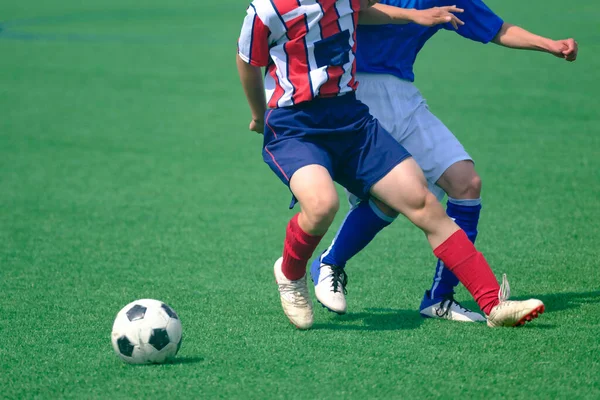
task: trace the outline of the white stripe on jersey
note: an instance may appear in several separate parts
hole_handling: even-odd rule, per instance
[[[251,51],[253,36],[254,16],[256,15],[254,8],[251,4],[247,10],[247,15],[243,23],[239,40],[238,41],[238,52],[240,57],[246,62],[250,61],[247,55],[251,54]]]
[[[271,33],[269,40],[269,45],[273,50],[273,46],[281,47],[279,54],[279,63],[273,56],[273,52],[271,52],[271,57],[277,66],[276,70],[276,74],[278,78],[279,84],[284,90],[284,94],[278,102],[279,107],[287,105],[291,105],[292,101],[293,87],[287,76],[287,65],[288,63],[287,56],[283,50],[283,46],[288,40],[286,34],[288,29],[281,20],[271,1],[267,0],[265,1],[254,1],[253,3],[257,10],[258,15],[266,26],[270,29]],[[269,102],[276,88],[276,83],[269,73],[265,78],[265,88],[267,103]],[[281,64],[286,67],[281,68]]]
[[[326,68],[318,68],[314,53],[314,43],[321,40],[321,32],[319,23],[323,16],[322,8],[316,0],[305,0],[301,1],[302,5],[287,13],[281,16],[285,22],[287,22],[302,16],[306,16],[307,32],[305,39],[307,50],[312,91],[317,96],[318,90],[322,83],[327,80]],[[284,87],[285,93],[278,103],[279,106],[288,105],[292,102],[293,89],[290,83],[290,92]],[[286,68],[288,66],[286,57]],[[288,41],[286,36],[285,42]],[[288,81],[286,76],[286,83]]]
[[[287,22],[300,16],[303,15],[318,17],[318,15],[315,15],[315,11],[321,14],[321,7],[316,0],[305,0],[301,2],[301,6],[298,7],[282,16],[285,22]],[[315,21],[315,17],[312,20],[313,24]],[[310,17],[309,20],[310,23]],[[318,18],[317,21],[318,24]]]
[[[281,38],[285,36],[287,29],[283,22],[280,20],[278,15],[272,4],[269,0],[265,1],[253,1],[252,3],[254,6],[259,17],[268,28],[271,32],[271,36],[273,37],[273,41],[268,44],[271,45]]]
[[[291,82],[288,77],[289,73],[288,69],[289,67],[288,56],[282,44],[277,47],[279,51],[276,52],[274,47],[271,53],[274,60],[277,66],[276,73],[279,79],[279,83],[284,90],[283,96],[279,99],[278,103],[278,107],[281,107],[293,105],[293,100],[294,88]]]
[[[338,6],[339,0],[333,5],[335,12],[336,10],[337,15],[341,15],[339,11]],[[341,80],[343,79],[343,75],[341,78],[340,76],[340,82],[338,82],[338,88],[341,94],[342,92]],[[339,28],[339,31],[341,32],[344,30],[342,29],[341,28],[340,21],[339,18],[336,22]],[[344,68],[344,74],[346,70]]]
[[[296,17],[304,13],[306,15],[308,27],[308,32],[305,38],[307,49],[312,90],[316,97],[320,87],[328,78],[326,71],[328,67],[318,67],[315,55],[315,43],[321,40],[321,29],[319,23],[324,15],[321,7],[317,2],[313,0],[312,4],[300,7],[294,11],[297,15]]]
[[[276,87],[276,83],[275,81],[267,71],[267,72],[264,79],[265,92],[267,103],[268,104],[274,93]]]

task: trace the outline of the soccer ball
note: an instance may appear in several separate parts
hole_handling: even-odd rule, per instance
[[[126,305],[117,315],[112,328],[112,344],[115,352],[123,361],[133,364],[163,363],[174,358],[180,348],[182,339],[182,327],[180,319],[173,309],[161,301],[149,299],[141,299]]]

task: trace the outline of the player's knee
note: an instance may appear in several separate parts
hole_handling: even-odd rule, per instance
[[[311,223],[315,225],[327,225],[331,224],[339,208],[339,201],[337,194],[333,193],[324,195],[325,194],[316,195],[305,201],[302,205],[302,207]]]
[[[464,198],[475,199],[480,197],[482,185],[482,181],[480,177],[477,173],[473,172],[473,174],[462,182],[461,182],[460,186],[455,189],[458,193],[457,198]]]
[[[472,178],[470,182],[470,190],[474,192],[479,197],[481,193],[482,187],[482,181],[481,177],[477,174],[475,174]]]
[[[482,182],[480,177],[475,170],[472,161],[463,161],[457,163],[452,166],[443,174],[438,183],[447,193],[451,197],[459,199],[474,199],[480,197]]]

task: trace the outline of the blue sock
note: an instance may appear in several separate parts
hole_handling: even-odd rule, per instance
[[[357,206],[351,209],[338,231],[330,247],[325,251],[321,257],[321,262],[341,267],[345,267],[347,261],[359,252],[369,243],[373,240],[377,233],[390,224],[395,218],[386,215],[380,211],[372,200],[367,201],[363,201]]]
[[[478,231],[477,230],[481,207],[481,199],[470,199],[466,200],[460,199],[456,199],[449,197],[447,203],[447,215],[453,219],[460,228],[464,230],[471,242],[475,243]],[[434,279],[430,292],[430,299],[439,298],[454,293],[454,289],[459,283],[459,279],[448,269],[444,265],[438,258]]]

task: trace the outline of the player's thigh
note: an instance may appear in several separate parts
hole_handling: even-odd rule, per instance
[[[432,193],[428,190],[425,178],[419,166],[414,159],[410,158],[405,160],[397,166],[371,188],[371,194],[396,211],[404,215],[426,234],[432,248],[436,248],[452,233],[457,229],[456,225],[446,214],[442,206]]]
[[[371,187],[370,194],[396,211],[405,215],[415,209],[419,209],[423,207],[427,194],[429,193],[424,175],[420,168],[413,158],[407,158],[395,167]]]

